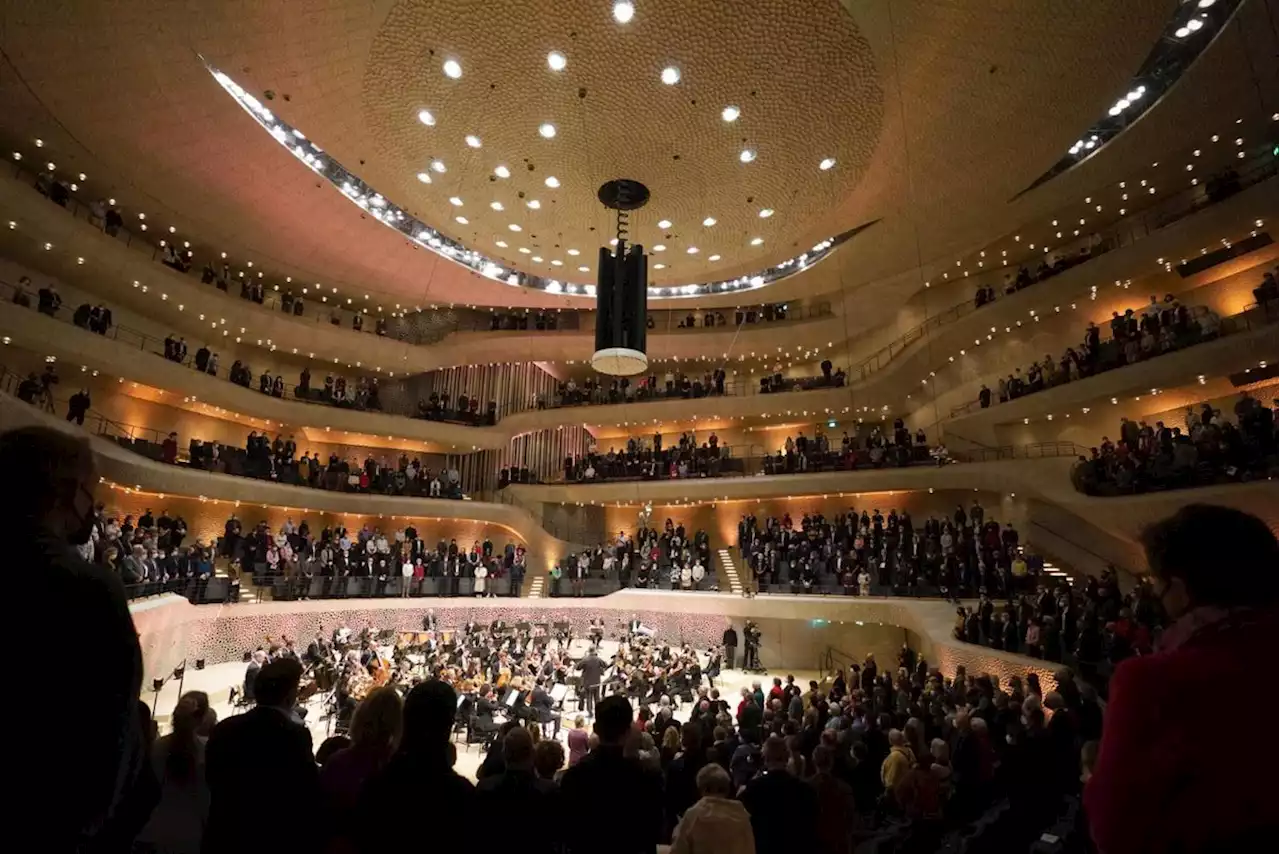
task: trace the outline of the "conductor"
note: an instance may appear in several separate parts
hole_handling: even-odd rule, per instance
[[[581,675],[581,689],[586,713],[594,717],[596,703],[599,699],[601,679],[606,666],[604,661],[598,656],[596,648],[592,647],[579,664],[579,671]]]

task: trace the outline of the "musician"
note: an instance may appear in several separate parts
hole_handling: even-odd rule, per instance
[[[335,648],[342,649],[347,645],[351,637],[351,631],[347,626],[345,621],[340,621],[339,625],[334,628],[332,635],[332,643]]]
[[[429,609],[426,615],[423,619],[423,631],[434,632],[439,630],[439,624],[437,616],[435,614],[434,609]]]
[[[637,615],[633,613],[629,622],[627,632],[629,639],[639,634],[642,628],[642,624]]]
[[[257,676],[267,661],[267,653],[259,648],[253,653],[246,669],[242,686],[242,695],[247,702],[251,704],[255,702],[255,684]]]
[[[596,617],[591,620],[587,634],[594,644],[598,644],[603,641],[605,630],[603,618]]]
[[[714,647],[711,651],[708,666],[705,672],[709,687],[714,689],[714,679],[719,677],[721,672],[723,659],[720,647]]]
[[[492,685],[486,684],[482,685],[475,703],[475,710],[471,722],[472,731],[485,736],[486,744],[490,739],[492,734],[498,732],[499,726],[494,719],[498,709]]]
[[[601,678],[606,667],[605,662],[597,655],[597,649],[593,646],[579,664],[578,670],[581,675],[581,688],[585,705],[585,710],[588,715],[594,716],[596,703],[599,699]]]
[[[325,637],[323,627],[316,631],[315,637],[309,644],[306,651],[305,658],[306,663],[314,665],[322,661],[328,660],[330,656],[330,645],[328,641]]]
[[[553,738],[558,737],[561,722],[560,717],[553,712],[554,701],[550,694],[545,690],[545,683],[543,678],[539,677],[535,682],[534,688],[530,693],[528,697],[532,718],[541,724],[554,723]]]

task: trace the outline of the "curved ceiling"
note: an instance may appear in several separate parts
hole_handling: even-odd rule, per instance
[[[635,238],[671,247],[650,263],[674,262],[652,275],[655,284],[746,274],[859,224],[882,217],[873,239],[856,244],[829,274],[843,283],[900,271],[1010,224],[1009,198],[1045,169],[1127,83],[1176,7],[1171,0],[1081,4],[1068,15],[1052,0],[896,0],[679,4],[672,0],[643,0],[625,27],[611,19],[608,0],[377,1],[281,0],[272,3],[139,0],[126,4],[13,0],[0,11],[0,45],[13,72],[0,77],[7,128],[0,136],[31,154],[37,135],[71,152],[65,161],[90,174],[87,192],[108,192],[203,239],[309,280],[408,298],[499,305],[573,305],[566,297],[517,289],[484,278],[420,248],[350,206],[245,116],[205,70],[201,56],[271,103],[272,110],[370,183],[448,234],[491,242],[483,251],[499,251],[493,229],[522,226],[504,238],[514,261],[532,264],[534,234],[544,261],[586,258],[611,234],[609,217],[593,202],[597,183],[627,166],[654,189],[654,201],[636,219]],[[417,183],[416,174],[435,157],[447,166],[431,186]],[[641,116],[634,134],[616,126],[630,107]],[[543,207],[505,220],[536,192]],[[546,55],[554,49],[565,55],[565,70],[552,72]],[[659,75],[668,66],[680,68],[680,82],[666,86]],[[719,112],[729,104],[742,109],[737,122],[724,123]],[[499,161],[513,171],[511,179],[488,180]],[[460,63],[461,78],[443,74],[446,59]],[[537,134],[543,121],[557,125],[553,140]],[[744,165],[736,155],[748,145],[758,156]],[[434,127],[417,121],[422,108],[433,111]],[[831,171],[816,168],[828,155],[838,161]],[[1056,204],[1055,188],[1034,204]]]

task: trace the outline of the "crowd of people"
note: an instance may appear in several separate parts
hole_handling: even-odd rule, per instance
[[[97,523],[90,488],[97,480],[89,444],[48,429],[28,428],[0,435],[0,468],[25,487],[10,519],[14,558],[32,580],[37,619],[78,627],[42,638],[41,652],[55,661],[79,661],[77,703],[48,705],[41,718],[59,737],[17,744],[24,782],[10,796],[18,815],[36,815],[56,803],[58,820],[40,826],[44,850],[129,850],[136,841],[156,851],[317,851],[331,844],[360,851],[406,850],[422,841],[422,824],[405,818],[426,806],[461,828],[496,818],[516,821],[522,848],[567,852],[651,852],[670,837],[675,851],[846,852],[858,841],[922,851],[962,842],[972,850],[1024,850],[1047,830],[1060,839],[1080,830],[1061,826],[1062,809],[1082,800],[1093,843],[1102,851],[1255,851],[1274,845],[1277,809],[1268,757],[1277,737],[1265,729],[1252,733],[1257,751],[1224,749],[1221,739],[1205,738],[1205,709],[1189,700],[1256,680],[1256,655],[1277,637],[1276,537],[1262,520],[1233,509],[1191,504],[1142,534],[1151,587],[1167,623],[1149,654],[1138,647],[1114,669],[1106,709],[1064,669],[1050,685],[958,670],[948,678],[904,648],[896,669],[880,668],[873,658],[805,691],[791,680],[745,691],[736,711],[710,687],[693,682],[690,720],[679,725],[671,698],[637,714],[625,694],[591,703],[592,731],[568,739],[568,768],[508,729],[472,785],[452,769],[460,703],[442,669],[355,709],[345,757],[331,744],[318,752],[296,714],[303,664],[289,655],[262,666],[254,678],[254,709],[215,724],[205,697],[181,697],[167,735],[159,740],[142,692],[142,647],[117,576],[82,556]],[[600,685],[606,663],[590,652],[579,666],[581,685]],[[270,807],[245,825],[245,792],[270,792]]]
[[[565,595],[580,597],[596,592],[612,592],[611,589],[593,591],[587,587],[591,579],[599,579],[611,586],[684,590],[718,589],[716,574],[711,562],[709,535],[701,528],[690,535],[682,522],[666,519],[661,531],[648,527],[644,516],[634,537],[621,530],[613,541],[589,550],[567,554],[553,565],[549,572],[549,594],[553,597]]]
[[[987,408],[997,402],[1002,403],[1064,383],[1091,376],[1215,338],[1219,333],[1220,319],[1216,313],[1204,307],[1188,308],[1171,295],[1166,295],[1163,302],[1153,295],[1148,305],[1140,311],[1129,309],[1122,314],[1114,311],[1110,326],[1111,338],[1103,342],[1100,328],[1091,321],[1079,347],[1069,347],[1058,360],[1047,354],[1042,362],[1032,362],[1025,374],[1019,369],[999,381],[995,393],[984,383],[979,392],[978,401],[980,408]]]
[[[593,449],[583,456],[568,456],[564,459],[563,474],[565,482],[594,482],[641,479],[646,480],[679,479],[691,477],[717,477],[730,474],[745,474],[742,461],[731,457],[730,447],[721,445],[714,430],[700,446],[694,433],[683,432],[677,441],[664,446],[664,437],[658,431],[651,437],[629,437],[622,451],[611,447],[605,454]]]
[[[829,519],[821,513],[805,513],[797,524],[790,514],[763,519],[744,514],[738,525],[737,546],[750,578],[759,592],[840,593],[847,595],[937,595],[956,600],[981,594],[1010,598],[1032,587],[1040,577],[1044,562],[1020,544],[1019,534],[1010,522],[1002,526],[975,500],[968,509],[958,506],[952,517],[929,517],[918,529],[910,514],[891,509],[886,517],[879,509],[842,512]]]
[[[295,524],[290,516],[275,532],[264,520],[247,530],[235,514],[226,521],[219,549],[230,563],[232,576],[251,575],[257,584],[273,584],[277,597],[290,599],[437,595],[447,597],[465,595],[483,597],[519,595],[528,566],[525,546],[510,540],[499,550],[491,540],[474,541],[470,548],[440,537],[433,547],[414,524],[388,531],[366,524],[354,532],[341,525],[324,527],[317,535],[305,519]]]
[[[1056,253],[1051,257],[1040,261],[1033,272],[1025,266],[1020,266],[1017,272],[1006,276],[1003,288],[1005,295],[1010,295],[1039,282],[1046,280],[1094,257],[1096,248],[1102,245],[1100,238],[1090,247],[1084,247],[1075,253]],[[976,308],[993,303],[997,298],[995,287],[988,283],[977,287],[974,298],[974,307]]]
[[[157,517],[148,507],[140,517],[108,512],[101,502],[94,505],[88,540],[77,548],[80,556],[90,563],[108,571],[120,580],[131,599],[169,592],[184,595],[196,604],[208,601],[209,580],[214,576],[214,548],[198,539],[187,543],[188,526],[181,514],[163,509]]]
[[[1170,426],[1158,420],[1153,427],[1144,420],[1121,419],[1118,442],[1104,436],[1099,446],[1091,448],[1089,457],[1081,456],[1072,471],[1072,482],[1080,491],[1093,495],[1119,495],[1275,476],[1277,465],[1277,426],[1280,415],[1280,401],[1270,407],[1243,391],[1234,406],[1234,422],[1208,403],[1186,409],[1183,426]]]
[[[418,400],[415,417],[426,420],[447,422],[475,426],[494,426],[498,419],[498,406],[496,401],[490,400],[483,410],[479,398],[473,395],[459,394],[455,400],[447,393],[432,392],[426,400]]]
[[[367,457],[362,462],[357,458],[348,459],[331,452],[326,459],[317,451],[304,450],[299,458],[296,437],[279,433],[273,438],[266,432],[251,431],[243,448],[191,438],[187,447],[185,464],[202,470],[319,489],[342,492],[452,499],[465,498],[459,471],[453,465],[443,465],[434,472],[417,457],[411,458],[403,451],[395,459]],[[178,433],[172,432],[159,443],[137,438],[122,438],[121,445],[165,463],[182,464]]]
[[[923,429],[918,429],[913,436],[899,417],[888,432],[877,425],[858,431],[859,435],[850,436],[848,431],[844,432],[838,447],[819,426],[811,439],[802,432],[795,436],[788,436],[774,453],[762,459],[763,474],[787,474],[824,471],[851,471],[861,467],[882,468],[886,466],[904,467],[912,464],[932,462],[940,466],[952,461],[944,444],[931,447]]]

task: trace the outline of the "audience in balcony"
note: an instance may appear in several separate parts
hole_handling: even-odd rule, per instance
[[[164,358],[181,364],[185,364],[188,351],[188,346],[182,336],[169,335],[164,340]]]
[[[607,384],[593,376],[585,378],[581,384],[572,379],[558,385],[554,400],[549,403],[541,394],[536,401],[537,408],[589,405],[616,404],[670,398],[700,398],[725,394],[726,374],[722,368],[704,373],[701,377],[668,370],[663,376],[653,373],[635,383],[625,377],[610,380]]]
[[[709,535],[703,530],[694,531],[691,538],[682,522],[667,518],[661,531],[641,526],[633,536],[621,530],[614,540],[591,549],[568,553],[553,565],[550,572],[549,595],[553,597],[564,595],[579,597],[612,592],[615,586],[680,590],[714,590],[718,588],[715,571],[711,562]]]
[[[1138,362],[1154,356],[1196,344],[1217,337],[1220,320],[1216,314],[1205,307],[1188,308],[1171,295],[1166,295],[1163,302],[1153,295],[1149,304],[1139,312],[1129,309],[1122,314],[1114,311],[1110,324],[1111,338],[1102,342],[1100,328],[1091,321],[1079,347],[1069,347],[1058,360],[1047,354],[1042,362],[1032,362],[1024,374],[1022,368],[999,380],[994,402],[1002,403],[1048,388]],[[988,408],[994,400],[990,390],[985,384],[979,392],[978,403],[981,408]]]
[[[1235,424],[1206,402],[1198,411],[1188,406],[1182,427],[1156,422],[1154,428],[1143,421],[1121,420],[1118,443],[1104,436],[1100,445],[1091,449],[1088,458],[1081,455],[1071,473],[1076,489],[1091,495],[1115,495],[1246,480],[1270,476],[1276,473],[1277,407],[1268,408],[1247,393],[1242,393],[1234,408]]]
[[[62,299],[56,287],[53,283],[49,283],[38,289],[37,294],[38,299],[37,306],[37,310],[41,313],[52,317],[56,315],[62,304]]]
[[[524,330],[533,329],[541,331],[546,330],[556,330],[558,321],[557,313],[540,311],[535,313],[526,311],[521,313],[515,313],[495,312],[490,315],[490,331],[507,330]]]
[[[1263,277],[1261,284],[1253,290],[1253,295],[1256,303],[1262,304],[1280,299],[1280,283],[1277,282],[1277,276],[1275,271],[1268,271]]]
[[[930,449],[925,432],[919,429],[913,436],[900,418],[894,421],[892,432],[887,434],[877,425],[871,426],[861,437],[845,432],[838,447],[834,446],[822,429],[818,428],[812,438],[806,437],[803,432],[794,437],[788,436],[780,448],[771,456],[766,456],[763,461],[763,473],[768,474],[788,474],[815,471],[855,470],[861,466],[880,468],[887,466],[905,466],[915,463],[942,462],[937,449]]]
[[[100,503],[94,508],[93,525],[83,555],[85,559],[109,570],[119,577],[131,599],[166,592],[179,593],[198,603],[205,601],[209,581],[213,576],[213,548],[199,539],[184,545],[188,532],[187,523],[180,514],[170,514],[166,508],[156,517],[149,508],[136,520],[130,515],[108,514]]]
[[[112,325],[112,315],[111,310],[100,304],[94,305],[85,302],[77,308],[73,315],[72,321],[76,326],[104,336],[110,329]]]
[[[416,417],[427,420],[465,424],[473,426],[491,426],[496,424],[498,416],[497,401],[490,400],[482,412],[478,397],[461,394],[454,401],[448,393],[432,392],[427,400],[418,400]]]
[[[563,473],[565,482],[588,482],[635,479],[655,480],[694,477],[718,477],[732,473],[744,474],[745,470],[738,460],[731,459],[730,449],[720,445],[718,436],[713,431],[700,447],[694,434],[682,433],[677,443],[664,448],[661,433],[655,433],[651,441],[645,437],[630,437],[623,450],[619,451],[612,447],[604,454],[592,451],[581,457],[565,457]]]
[[[177,248],[172,244],[162,241],[163,247],[161,257],[161,263],[181,273],[186,273],[190,268],[190,259],[191,253],[189,250],[184,253],[179,252]]]
[[[1043,562],[1019,549],[1018,531],[987,517],[984,508],[976,502],[967,510],[959,506],[952,518],[930,518],[917,530],[909,514],[891,509],[887,517],[878,510],[842,513],[829,520],[821,514],[804,514],[797,529],[790,515],[760,521],[753,515],[743,516],[738,525],[738,551],[758,590],[869,595],[939,595],[956,600],[982,591],[1011,598],[1037,581]]]

